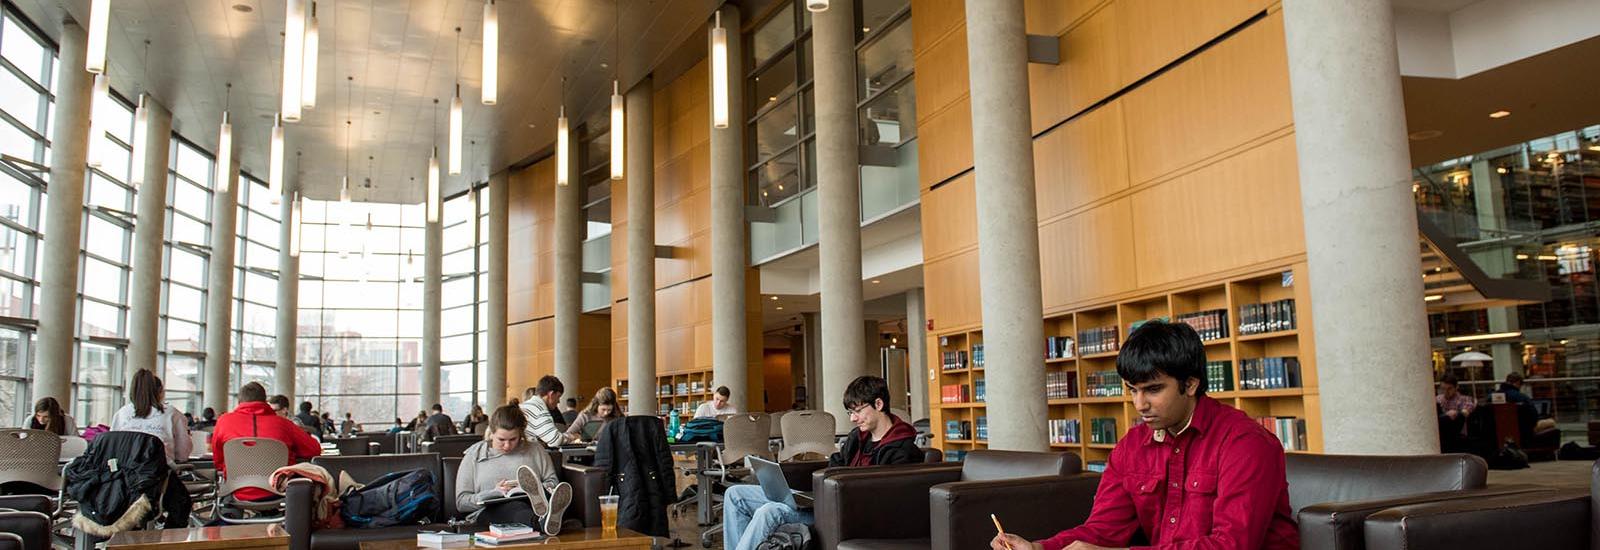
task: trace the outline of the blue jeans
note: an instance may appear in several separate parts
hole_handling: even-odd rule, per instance
[[[815,523],[812,512],[797,510],[784,503],[769,501],[759,485],[735,485],[727,489],[724,496],[724,545],[727,550],[753,550],[781,525],[789,523],[803,523],[809,525]]]

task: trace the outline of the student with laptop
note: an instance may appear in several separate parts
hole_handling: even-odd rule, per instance
[[[618,397],[615,391],[608,387],[601,387],[595,394],[588,407],[576,415],[574,421],[570,423],[565,433],[567,438],[582,441],[593,441],[603,424],[623,417],[618,406]]]
[[[850,382],[843,400],[854,428],[847,437],[840,451],[829,457],[830,466],[876,466],[919,462],[924,453],[914,444],[916,432],[912,426],[889,412],[890,398],[886,382],[882,377],[862,376]],[[781,525],[791,523],[814,524],[814,517],[808,506],[795,500],[778,470],[776,482],[763,480],[759,485],[737,485],[727,489],[724,502],[724,544],[728,550],[753,550]],[[757,469],[757,478],[762,479],[760,470],[775,471],[753,459],[752,466]]]

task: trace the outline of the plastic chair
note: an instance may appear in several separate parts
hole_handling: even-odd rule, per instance
[[[789,461],[802,454],[812,453],[830,456],[838,450],[835,441],[835,418],[827,411],[792,411],[782,417],[781,430],[783,441],[783,447],[778,456],[780,461]]]
[[[72,436],[61,436],[62,443],[60,453],[60,462],[64,463],[82,455],[88,450],[88,441],[79,436]]]
[[[371,439],[366,437],[350,437],[333,440],[340,456],[366,456],[372,454],[371,443]]]
[[[26,483],[48,492],[59,493],[63,486],[60,462],[62,455],[62,438],[48,431],[24,429],[0,429],[0,486],[19,483]]]
[[[220,484],[216,492],[217,499],[213,509],[216,517],[229,524],[280,523],[285,519],[281,515],[274,517],[259,517],[259,513],[283,510],[285,500],[271,487],[270,478],[273,472],[289,463],[289,450],[282,441],[262,438],[237,438],[226,441],[223,448],[226,459],[226,472],[219,474]],[[234,493],[243,488],[255,488],[278,494],[276,498],[258,501],[250,501],[233,498]],[[236,518],[225,513],[229,508],[256,513],[256,517],[241,516]]]
[[[754,456],[772,460],[776,457],[768,445],[771,432],[772,417],[765,413],[741,413],[726,416],[723,426],[724,444],[717,448],[714,467],[701,471],[700,476],[719,476],[722,484],[727,484],[730,477],[737,479],[749,474],[749,469],[743,466],[746,457]],[[702,532],[702,546],[710,547],[713,537],[722,534],[723,525],[717,525]]]

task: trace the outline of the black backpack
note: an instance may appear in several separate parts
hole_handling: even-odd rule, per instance
[[[341,508],[340,514],[347,526],[358,528],[375,528],[422,523],[430,520],[440,506],[440,498],[436,490],[432,473],[427,468],[387,473],[364,487],[346,493],[340,498]]]
[[[791,523],[780,525],[765,539],[757,546],[757,550],[812,550],[816,547],[810,526],[803,523]]]

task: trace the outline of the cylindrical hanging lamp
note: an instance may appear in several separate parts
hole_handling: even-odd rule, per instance
[[[450,106],[449,131],[450,148],[448,152],[448,174],[453,175],[461,175],[461,169],[463,134],[463,108],[458,84]]]
[[[317,4],[313,1],[311,5],[310,15],[306,24],[303,57],[303,75],[301,91],[301,103],[304,109],[314,109],[316,105],[319,46],[319,25],[316,13]]]
[[[219,129],[219,135],[216,170],[215,175],[215,188],[218,193],[228,193],[231,186],[230,169],[232,161],[232,126],[230,120],[230,115],[228,111],[224,111]]]
[[[306,34],[306,17],[304,0],[286,0],[287,4],[284,42],[282,94],[280,111],[282,120],[288,122],[297,122],[301,119],[304,66],[304,54]]]
[[[279,118],[275,118],[271,133],[271,137],[269,153],[269,186],[272,204],[278,204],[281,199],[283,186],[285,154],[284,147],[284,129]]]
[[[713,127],[719,129],[726,129],[729,124],[729,65],[726,29],[721,26],[720,11],[715,13],[715,24],[711,31],[711,51],[712,94]]]
[[[103,74],[106,68],[110,0],[92,0],[90,12],[85,69],[88,73]]]
[[[564,105],[559,112],[557,127],[558,132],[556,152],[557,169],[556,180],[558,185],[568,185],[569,137],[568,119],[564,115]]]
[[[498,29],[499,31],[497,7],[494,0],[488,0],[484,6],[483,15],[482,83],[482,104],[487,105],[495,105],[497,101]]]
[[[290,234],[290,253],[291,257],[299,258],[301,249],[301,222],[302,200],[298,192],[294,193],[291,205]]]
[[[426,197],[427,202],[426,213],[428,223],[437,223],[440,218],[440,185],[439,162],[437,156],[437,148],[435,148],[428,162]]]
[[[610,179],[615,180],[621,180],[624,176],[625,118],[624,99],[620,92],[620,84],[614,80],[614,87],[611,101],[610,122],[611,126],[610,165]]]
[[[92,87],[92,94],[90,106],[90,129],[87,156],[87,165],[97,168],[102,167],[105,154],[104,147],[106,128],[106,120],[109,116],[109,77],[103,72],[94,76]]]
[[[147,178],[145,164],[142,160],[148,146],[149,122],[149,111],[146,105],[147,95],[141,94],[134,115],[134,125],[132,139],[132,161],[130,165],[130,185],[137,192]]]

